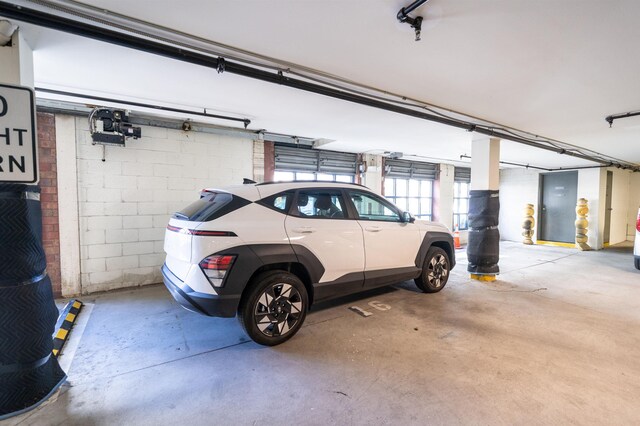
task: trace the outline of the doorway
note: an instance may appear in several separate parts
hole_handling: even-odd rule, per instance
[[[546,173],[540,175],[540,186],[541,190],[540,197],[539,240],[558,242],[571,243],[575,242],[575,221],[576,217],[575,210],[577,199],[578,171],[573,172]]]

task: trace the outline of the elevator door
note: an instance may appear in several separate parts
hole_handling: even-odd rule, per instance
[[[577,192],[578,172],[562,172],[556,173],[541,174],[540,227],[539,240],[570,243],[575,243],[575,221],[576,217],[575,208],[577,200]]]

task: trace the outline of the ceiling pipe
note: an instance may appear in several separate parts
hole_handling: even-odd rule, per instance
[[[421,16],[414,18],[407,15],[419,7],[423,4],[429,0],[417,0],[412,3],[406,7],[400,9],[397,14],[397,18],[399,22],[404,23],[408,23],[415,31],[415,41],[421,41],[421,27],[423,19]]]
[[[627,118],[640,115],[640,111],[635,111],[637,112],[631,112],[620,114],[616,114],[607,116],[605,119],[609,124],[611,129],[614,120],[623,118]]]
[[[402,17],[407,17],[408,14],[412,12],[423,4],[428,2],[430,0],[417,0],[412,3],[406,7],[402,8],[398,13],[398,19],[402,21]]]
[[[217,58],[120,32],[36,10],[0,1],[0,15],[12,19],[133,49],[214,69],[219,73],[226,72],[326,96],[446,125],[542,149],[609,166],[613,165],[620,168],[640,171],[640,167],[630,163],[613,162],[597,157],[552,146],[494,129],[490,127],[419,111],[337,89],[284,76],[282,72],[274,73],[228,61],[221,57]]]
[[[36,87],[34,91],[39,92],[78,98],[125,105],[145,108],[163,111],[173,112],[193,115],[216,119],[226,120],[240,122],[244,123],[244,127],[246,130],[251,122],[248,118],[239,118],[208,113],[205,108],[203,112],[202,112],[163,106],[155,104],[151,104],[110,98],[57,90]]]
[[[586,169],[610,167],[614,166],[613,162],[608,165],[587,166],[567,167],[552,168],[548,168],[537,166],[533,166],[529,164],[518,163],[512,162],[503,161],[499,161],[500,164],[509,165],[520,167],[528,169],[533,169],[551,172],[554,171],[565,171]],[[461,160],[463,158],[471,159],[472,157],[468,155],[464,154],[460,156]]]

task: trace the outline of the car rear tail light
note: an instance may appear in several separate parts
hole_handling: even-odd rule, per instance
[[[167,230],[183,234],[198,236],[209,236],[230,237],[234,237],[238,236],[233,232],[225,231],[215,231],[197,230],[179,227],[171,225],[167,225]]]
[[[640,231],[640,211],[639,209],[636,225],[636,229],[639,233]]]
[[[202,260],[199,265],[211,284],[215,287],[222,287],[224,283],[224,279],[227,273],[231,268],[236,258],[236,255],[211,255]]]

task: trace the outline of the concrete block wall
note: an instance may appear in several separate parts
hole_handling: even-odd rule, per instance
[[[206,187],[224,186],[243,183],[241,179],[254,177],[253,166],[254,145],[251,140],[204,133],[186,132],[163,128],[142,126],[142,139],[127,141],[126,147],[92,145],[86,118],[76,118],[76,133],[80,243],[80,265],[82,294],[161,282],[160,268],[164,260],[163,241],[165,229],[171,214],[198,199],[200,190]]]
[[[265,149],[264,142],[260,140],[254,140],[253,143],[253,174],[252,179],[257,182],[265,182]]]

